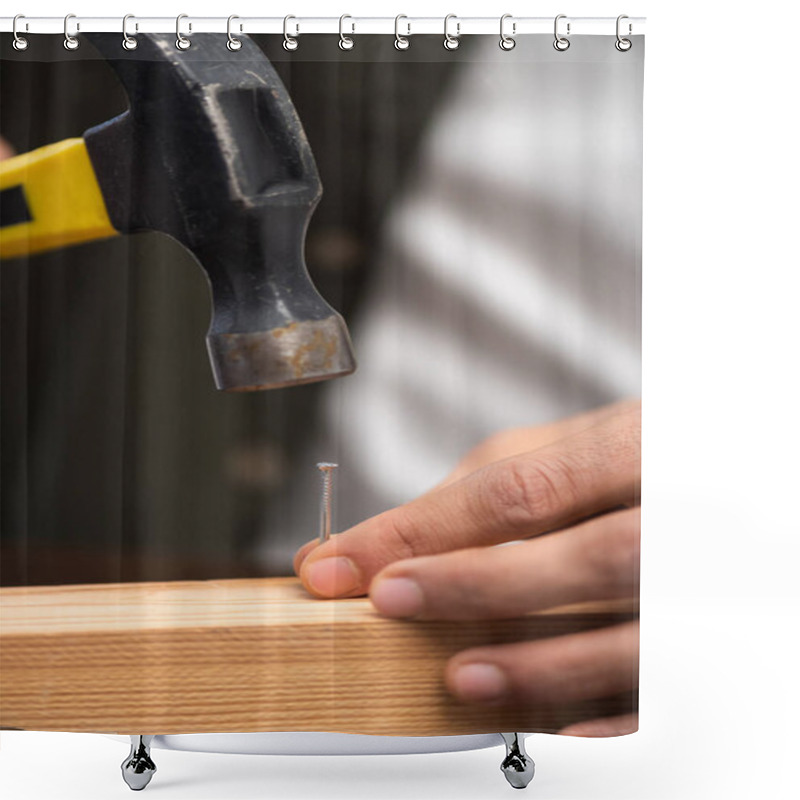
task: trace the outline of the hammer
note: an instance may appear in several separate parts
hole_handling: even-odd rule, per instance
[[[46,146],[0,163],[0,258],[8,258],[137,231],[159,231],[173,237],[192,253],[207,274],[212,298],[212,318],[206,341],[217,389],[247,391],[296,385],[349,374],[356,368],[345,320],[322,299],[309,277],[303,254],[308,221],[323,191],[313,156],[297,113],[273,66],[259,48],[243,34],[241,50],[230,52],[217,34],[195,34],[191,50],[176,51],[172,35],[141,33],[136,50],[124,50],[115,34],[84,34],[116,72],[128,95],[129,110],[75,138]]]

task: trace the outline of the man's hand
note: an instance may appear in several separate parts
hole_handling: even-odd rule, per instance
[[[496,436],[470,453],[449,479],[417,500],[372,518],[318,546],[312,541],[298,551],[294,566],[307,589],[318,597],[351,597],[368,593],[378,611],[390,617],[450,620],[506,618],[567,603],[629,597],[637,593],[639,572],[640,404],[628,402],[540,428],[524,429]],[[448,662],[445,678],[449,690],[463,701],[491,704],[537,702],[557,703],[600,698],[631,690],[638,685],[638,625],[628,624],[546,640],[477,648],[459,653]],[[636,730],[635,718],[589,721],[563,731],[578,735],[608,735]]]

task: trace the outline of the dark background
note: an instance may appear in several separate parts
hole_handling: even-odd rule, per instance
[[[211,309],[204,272],[178,244],[158,234],[143,233],[3,262],[0,269],[2,405],[0,409],[2,585],[235,577],[256,574],[245,555],[268,509],[290,491],[288,479],[305,437],[313,435],[320,388],[316,385],[252,394],[225,394],[214,390],[204,339]],[[322,295],[352,323],[369,282],[382,220],[389,204],[411,170],[421,134],[467,45],[456,56],[443,50],[440,37],[415,37],[411,51],[396,53],[391,37],[358,37],[354,51],[340,52],[337,37],[309,36],[291,56],[281,48],[281,37],[254,37],[272,59],[294,101],[315,154],[325,193],[311,223],[307,241],[307,265]],[[0,38],[0,132],[19,153],[75,135],[123,111],[128,102],[111,69],[84,43],[77,53],[65,54],[59,37],[33,37],[28,51],[17,54],[7,34]]]

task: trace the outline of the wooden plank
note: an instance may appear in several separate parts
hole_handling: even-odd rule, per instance
[[[636,612],[630,603],[603,603],[566,607],[513,620],[450,623],[389,620],[378,616],[367,599],[320,601],[309,597],[295,578],[11,588],[0,590],[0,728],[125,733],[174,733],[269,731],[330,731],[384,735],[438,735],[509,731],[555,731],[575,720],[630,712],[632,696],[559,706],[482,708],[457,703],[444,689],[443,668],[449,657],[466,647],[567,634],[633,619]]]

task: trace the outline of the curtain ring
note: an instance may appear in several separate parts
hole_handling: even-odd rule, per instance
[[[138,42],[135,37],[129,35],[127,31],[127,23],[129,19],[135,19],[134,15],[130,14],[126,14],[123,18],[122,25],[122,35],[123,33],[122,47],[129,51],[135,50],[138,46]],[[135,30],[138,31],[138,23],[135,23]]]
[[[502,50],[507,51],[514,49],[516,42],[513,35],[516,35],[516,23],[512,21],[512,35],[510,35],[506,34],[504,28],[505,20],[514,17],[510,14],[503,14],[500,20],[500,40],[499,45]]]
[[[455,50],[459,47],[460,25],[456,14],[449,14],[445,17],[444,24],[444,37],[443,46],[450,51]],[[450,34],[448,30],[448,24],[450,19],[456,19],[456,34],[454,35]]]
[[[618,51],[622,52],[626,52],[632,48],[632,42],[630,39],[621,37],[621,20],[630,18],[626,15],[620,15],[616,21],[616,39],[615,46]],[[632,26],[629,22],[628,27],[628,35],[631,35],[632,31]]]
[[[299,44],[296,36],[299,35],[299,25],[297,22],[296,25],[295,37],[288,35],[288,24],[289,20],[296,20],[296,16],[288,15],[284,18],[283,29],[283,33],[284,37],[283,48],[288,51],[293,51],[297,49]]]
[[[69,34],[68,26],[70,18],[71,19],[77,18],[75,14],[67,14],[64,19],[64,40],[63,44],[64,48],[70,51],[74,51],[78,48],[80,43],[77,38]],[[76,32],[79,31],[79,24],[76,23]]]
[[[564,14],[560,14],[555,17],[554,24],[554,37],[555,37],[553,45],[556,50],[560,52],[566,51],[570,46],[570,42],[568,38],[559,34],[559,21],[568,17]],[[567,21],[566,32],[569,37],[571,30],[571,24]]]
[[[176,19],[176,47],[180,50],[187,50],[191,45],[191,41],[181,33],[180,25],[182,19],[188,18],[188,14],[179,14]],[[189,30],[191,33],[191,22],[189,25]]]
[[[229,15],[227,23],[227,34],[228,40],[226,45],[229,50],[233,52],[240,50],[242,46],[242,41],[232,35],[231,26],[232,21],[240,18],[236,15]],[[240,24],[240,33],[243,27]]]
[[[19,36],[17,28],[18,20],[27,18],[23,15],[19,14],[14,16],[12,25],[13,39],[13,46],[15,50],[20,51],[26,50],[29,44],[28,40],[26,38]],[[28,23],[25,23],[26,32],[28,28]]]
[[[402,36],[399,32],[399,22],[402,18],[408,20],[408,18],[405,14],[401,14],[395,17],[395,40],[394,45],[396,49],[402,51],[407,50],[410,46],[409,38],[411,34],[411,29],[410,22],[406,22],[407,28],[407,32],[405,36]]]
[[[345,19],[353,19],[351,15],[345,14],[340,17],[339,24],[339,37],[340,37],[338,45],[341,50],[346,51],[352,50],[354,46],[354,42],[353,38],[346,36],[343,31],[343,24]],[[355,32],[355,23],[351,23],[351,34]]]

